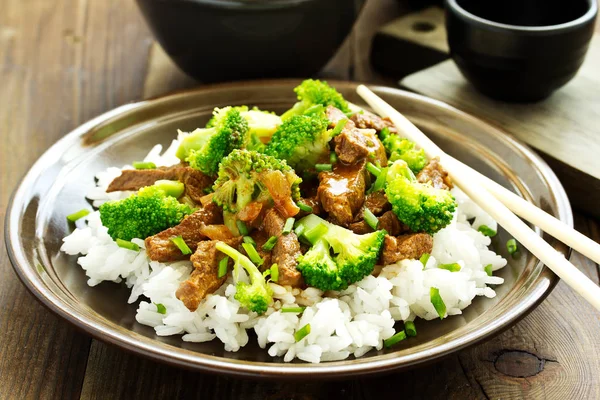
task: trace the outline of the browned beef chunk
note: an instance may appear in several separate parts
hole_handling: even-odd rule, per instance
[[[333,106],[328,106],[326,109],[326,115],[330,123],[329,128],[331,129],[335,127],[340,120],[348,119],[348,121],[344,127],[344,130],[351,129],[355,127],[354,122],[347,117],[342,111],[337,108]]]
[[[225,281],[228,276],[218,277],[218,273],[219,261],[226,256],[215,248],[218,241],[211,240],[199,242],[196,251],[191,258],[194,268],[194,270],[188,279],[181,283],[176,293],[176,297],[183,302],[186,307],[191,311],[195,311],[203,298],[217,290]],[[235,248],[240,245],[242,238],[236,238],[224,242]],[[233,263],[230,259],[229,271],[232,269]]]
[[[388,211],[379,217],[378,216],[379,224],[378,229],[382,229],[387,231],[389,235],[396,236],[409,231],[408,227],[399,221],[395,214],[391,211]],[[374,231],[364,220],[360,220],[362,221],[355,222],[349,225],[349,229],[358,234],[364,234],[369,233]]]
[[[178,180],[185,184],[185,194],[195,202],[200,204],[200,198],[206,194],[202,190],[212,185],[213,181],[210,177],[197,170],[183,164],[167,167],[161,167],[156,169],[136,170],[124,170],[121,175],[115,178],[107,188],[107,192],[122,191],[130,190],[136,191],[143,187],[152,185],[158,180]]]
[[[354,123],[357,128],[366,129],[374,129],[378,132],[382,130],[387,127],[392,133],[397,133],[397,130],[392,122],[387,118],[382,118],[374,114],[365,111],[364,113],[357,113],[352,115],[351,119]]]
[[[380,260],[382,265],[388,265],[404,259],[419,259],[424,253],[431,253],[433,246],[433,238],[429,234],[423,233],[412,233],[410,234],[405,234],[397,237],[386,235],[384,242],[382,255]]]
[[[374,163],[378,163],[382,166],[387,166],[387,158],[384,146],[377,136],[375,130],[369,129],[354,129],[345,129],[338,135],[334,139],[335,147],[335,151],[341,161],[348,164],[354,164],[361,160],[366,159]]]
[[[319,215],[321,212],[321,205],[318,199],[318,197],[314,196],[316,197],[306,198],[301,198],[300,202],[312,208],[311,212],[300,211],[296,218],[300,218],[307,215],[312,213],[313,214]]]
[[[333,171],[323,172],[319,173],[319,180],[318,197],[324,210],[329,213],[330,218],[337,223],[341,225],[346,226],[352,222],[356,213],[361,209],[365,199],[365,189],[368,177],[366,169],[366,161],[353,165],[336,164]]]
[[[187,258],[170,239],[180,235],[193,252],[196,249],[198,242],[208,237],[202,231],[207,225],[222,224],[222,213],[219,207],[211,203],[205,207],[184,218],[180,224],[165,230],[155,235],[145,239],[146,252],[151,260],[163,262],[173,261]]]
[[[368,208],[374,215],[379,215],[388,210],[391,209],[391,204],[388,202],[387,197],[384,191],[380,189],[380,191],[373,192],[368,194],[365,199],[364,207]]]
[[[431,159],[427,165],[417,174],[417,180],[422,183],[431,183],[433,187],[446,190],[450,190],[453,186],[451,179],[448,174],[441,165],[438,157],[436,157]]]
[[[294,232],[284,235],[282,233],[285,222],[284,218],[273,208],[266,213],[264,221],[263,230],[268,237],[277,236],[277,242],[271,253],[271,262],[278,264],[279,275],[278,284],[283,285],[290,285],[294,287],[300,287],[304,285],[301,273],[296,269],[298,256],[301,254],[298,238]]]

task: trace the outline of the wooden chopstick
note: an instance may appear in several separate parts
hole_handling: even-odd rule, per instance
[[[596,243],[499,185],[462,163],[448,155],[399,112],[363,85],[358,85],[357,92],[379,115],[389,117],[402,134],[419,145],[429,157],[439,157],[441,162],[459,187],[476,203],[501,225],[519,242],[597,309],[600,310],[600,287],[598,286],[533,231],[506,206],[510,206],[523,218],[532,222],[548,233],[596,261],[600,252]]]

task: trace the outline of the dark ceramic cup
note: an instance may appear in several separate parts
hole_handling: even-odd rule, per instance
[[[204,82],[274,77],[303,77],[312,75],[319,71],[336,52],[350,31],[365,0],[137,0],[137,4],[156,38],[166,52],[182,70],[192,77]]]
[[[445,0],[448,41],[452,58],[464,76],[481,92],[491,97],[505,101],[524,102],[538,101],[545,98],[573,78],[582,64],[592,36],[598,8],[596,0]]]

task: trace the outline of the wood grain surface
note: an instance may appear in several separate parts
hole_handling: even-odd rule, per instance
[[[407,372],[374,378],[332,382],[261,382],[195,373],[156,363],[130,354],[90,338],[56,317],[36,302],[14,274],[4,247],[4,233],[2,229],[0,258],[0,399],[79,398],[115,399],[147,398],[258,399],[381,399],[386,398],[425,399],[600,398],[600,315],[561,282],[544,303],[511,329],[493,339],[434,364]],[[106,0],[102,1],[70,0],[43,1],[1,0],[0,15],[0,224],[4,225],[5,213],[11,192],[22,176],[42,152],[63,135],[86,120],[118,105],[197,84],[179,72],[156,46],[132,1]],[[371,0],[352,36],[321,74],[327,77],[390,84],[389,80],[371,71],[368,60],[369,39],[377,27],[401,14],[402,10],[394,0]],[[577,213],[576,228],[600,241],[600,223]],[[600,280],[598,265],[574,253],[572,261],[596,281]]]

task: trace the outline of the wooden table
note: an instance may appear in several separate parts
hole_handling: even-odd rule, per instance
[[[0,250],[0,398],[123,398],[292,399],[470,398],[528,398],[585,399],[600,398],[600,315],[561,282],[544,303],[511,329],[487,342],[449,357],[438,363],[408,372],[368,379],[332,382],[259,382],[200,374],[165,366],[127,353],[90,338],[44,309],[27,291],[13,272],[6,251]],[[119,105],[179,88],[197,85],[173,68],[153,41],[132,1],[108,0],[98,1],[74,0],[38,1],[3,0],[0,15],[0,224],[3,224],[10,193],[33,162],[57,139],[86,120]],[[394,84],[372,72],[368,63],[368,46],[374,29],[403,12],[393,0],[371,0],[351,39],[322,73],[326,77]],[[600,240],[600,223],[576,213],[576,228]],[[600,279],[596,264],[574,253],[572,261],[596,281]]]

